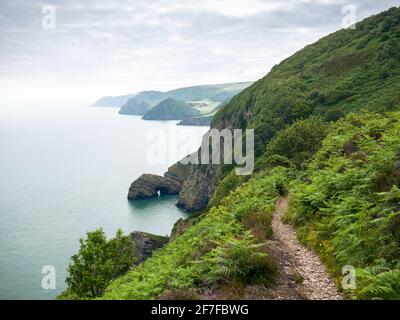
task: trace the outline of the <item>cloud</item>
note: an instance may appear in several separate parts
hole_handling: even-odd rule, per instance
[[[47,84],[52,81],[66,88],[66,99],[74,98],[89,102],[99,95],[118,94],[149,89],[159,89],[164,90],[185,85],[231,81],[254,80],[264,75],[275,64],[306,45],[340,28],[343,17],[342,9],[344,5],[353,4],[358,6],[356,14],[358,20],[398,4],[398,0],[377,1],[373,0],[220,0],[113,0],[92,0],[80,1],[66,0],[28,1],[18,0],[10,1],[0,0],[0,80],[3,85],[16,86],[19,78],[25,86],[31,78],[37,83]],[[57,30],[45,30],[41,29],[42,7],[45,3],[56,6]]]

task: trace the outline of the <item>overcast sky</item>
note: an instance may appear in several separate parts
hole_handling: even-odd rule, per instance
[[[101,96],[125,94],[145,90],[165,90],[191,85],[255,80],[266,74],[271,67],[303,47],[330,33],[342,28],[342,23],[349,15],[344,5],[356,5],[355,16],[357,20],[400,4],[400,0],[206,0],[87,0],[83,1],[61,0],[40,1],[36,0],[0,0],[0,88],[2,105],[33,104],[89,104]],[[42,23],[50,11],[41,12],[45,4],[55,6],[55,29],[43,29]]]

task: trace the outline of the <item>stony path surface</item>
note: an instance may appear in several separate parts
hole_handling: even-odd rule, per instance
[[[335,284],[328,274],[326,268],[322,263],[317,255],[299,243],[296,237],[295,231],[293,227],[282,222],[281,218],[287,208],[287,199],[282,197],[277,201],[276,210],[272,224],[274,238],[271,242],[272,253],[278,261],[279,267],[279,273],[277,281],[274,287],[269,290],[269,294],[272,299],[299,299],[322,300],[339,300],[343,297],[336,287]]]

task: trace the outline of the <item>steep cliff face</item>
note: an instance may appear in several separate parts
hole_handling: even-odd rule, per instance
[[[196,117],[185,119],[181,121],[180,121],[178,125],[187,126],[209,126],[213,117],[212,115],[210,116]]]
[[[135,246],[135,251],[138,261],[136,262],[140,263],[144,261],[151,256],[154,251],[162,247],[169,242],[169,238],[167,237],[151,234],[137,231],[130,233],[129,238],[134,242]]]
[[[187,177],[183,182],[181,190],[179,194],[179,200],[177,206],[188,211],[201,211],[206,209],[217,184],[216,165],[192,165],[189,173]]]
[[[130,115],[143,115],[150,110],[150,105],[144,101],[140,101],[135,98],[131,98],[119,109],[119,114]]]

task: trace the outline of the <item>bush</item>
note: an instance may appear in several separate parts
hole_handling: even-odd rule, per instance
[[[339,275],[343,266],[352,265],[361,271],[354,294],[360,299],[372,298],[393,299],[400,297],[399,276],[400,261],[398,215],[400,199],[400,192],[398,187],[400,175],[397,169],[400,120],[400,113],[381,115],[373,114],[351,115],[331,125],[331,129],[322,146],[300,179],[292,183],[292,198],[290,202],[290,212],[286,219],[297,225],[299,238],[314,248],[325,262]]]
[[[325,137],[327,128],[320,118],[313,118],[306,120],[300,120],[278,134],[267,147],[264,157],[269,157],[275,155],[285,157],[299,167],[306,161],[310,159],[315,152],[317,152],[321,145],[323,138]]]
[[[134,245],[132,241],[119,230],[117,232],[115,238],[108,240],[107,239],[102,229],[87,233],[87,239],[80,239],[80,249],[78,254],[72,256],[70,266],[67,268],[68,274],[66,281],[68,285],[68,290],[81,298],[95,298],[101,296],[104,292],[106,288],[114,279],[123,274],[132,266],[135,260]]]
[[[236,238],[232,238],[223,245],[219,245],[211,254],[211,258],[206,259],[205,261],[211,261],[217,263],[217,267],[209,272],[212,279],[237,280],[252,284],[255,283],[260,283],[267,285],[272,281],[273,277],[276,273],[276,267],[275,263],[269,255],[261,250],[266,244],[257,243],[255,239],[250,232],[246,232],[243,236]]]
[[[345,117],[346,114],[340,109],[336,108],[331,108],[327,110],[324,115],[324,119],[329,122],[334,122],[344,117]]]
[[[271,238],[272,236],[272,225],[273,213],[269,212],[268,213],[264,212],[255,212],[248,215],[244,218],[242,222],[245,227],[251,231],[254,237],[261,242]]]

